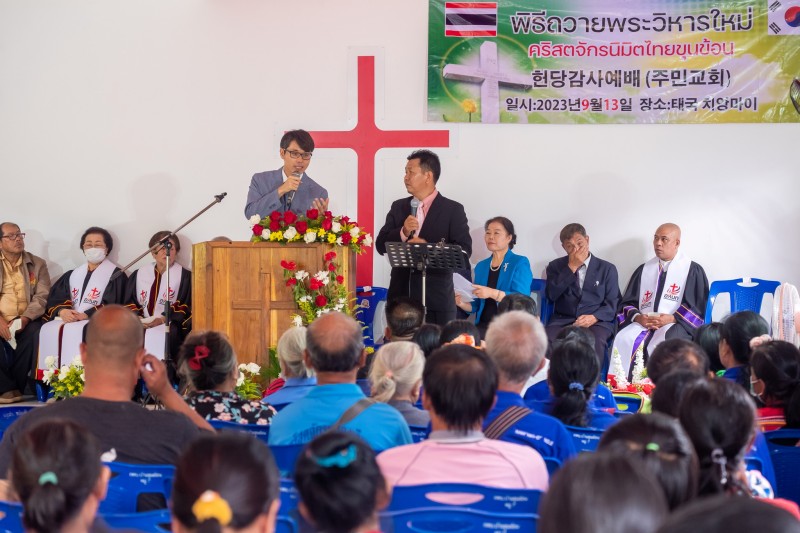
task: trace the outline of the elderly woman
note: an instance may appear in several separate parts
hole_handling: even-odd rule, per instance
[[[485,334],[486,328],[498,311],[498,304],[508,293],[517,293],[529,295],[533,277],[529,261],[526,257],[515,254],[511,251],[516,243],[516,237],[513,224],[508,218],[498,216],[490,219],[485,224],[485,242],[491,256],[478,263],[475,267],[473,294],[476,298],[470,302],[464,302],[460,295],[456,294],[456,305],[467,313],[475,313],[476,317],[475,321],[482,335]]]
[[[399,411],[410,426],[427,426],[431,420],[428,412],[417,408],[413,405],[419,400],[425,358],[422,349],[415,343],[406,341],[400,341],[387,344],[380,348],[376,354],[369,375],[371,387],[372,398],[380,402],[387,403]]]
[[[190,333],[180,350],[178,356],[178,372],[190,385],[190,391],[186,397],[187,403],[199,414],[207,420],[216,420],[246,424],[268,425],[276,412],[269,404],[243,399],[235,391],[239,372],[237,359],[232,346],[223,334],[214,331]]]
[[[124,293],[126,277],[115,264],[107,258],[113,247],[113,239],[107,230],[99,227],[89,227],[80,238],[80,247],[86,259],[86,263],[62,275],[54,284],[49,295],[43,320],[45,324],[40,331],[39,369],[46,369],[48,365],[46,359],[52,355],[57,359],[53,362],[59,366],[70,364],[79,354],[79,346],[82,341],[84,326],[95,311],[104,305],[124,303]]]
[[[283,333],[277,344],[277,353],[282,375],[285,381],[282,387],[265,398],[279,410],[286,405],[305,396],[316,384],[316,377],[313,371],[305,366],[303,359],[306,346],[306,328],[301,326],[291,328]]]
[[[171,316],[170,341],[171,353],[175,354],[191,328],[191,273],[174,260],[180,250],[180,242],[175,235],[170,236],[169,241],[172,245],[172,251],[169,272],[166,271],[166,248],[159,243],[172,233],[168,231],[159,231],[150,238],[149,245],[154,262],[135,271],[128,280],[126,287],[125,304],[141,317],[143,325],[146,330],[145,346],[149,353],[163,356],[164,345],[166,301],[170,302]]]

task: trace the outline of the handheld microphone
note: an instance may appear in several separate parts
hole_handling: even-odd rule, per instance
[[[410,202],[411,208],[411,215],[415,217],[416,217],[417,211],[419,206],[421,202],[415,197],[413,198],[412,198]],[[412,230],[409,234],[408,238],[409,240],[413,238],[416,232],[416,230]]]
[[[291,210],[292,203],[296,192],[297,191],[293,190],[288,193],[287,198],[287,210]],[[293,177],[297,177],[301,178],[302,177],[302,173],[294,172],[292,174]]]

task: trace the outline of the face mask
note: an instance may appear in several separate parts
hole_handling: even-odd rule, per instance
[[[749,387],[750,389],[750,395],[759,400],[761,400],[761,394],[755,392],[754,387],[755,383],[756,383],[760,380],[757,380],[753,381],[751,378]]]
[[[89,263],[95,264],[99,264],[105,259],[106,255],[105,249],[99,248],[91,248],[85,250],[84,253]]]

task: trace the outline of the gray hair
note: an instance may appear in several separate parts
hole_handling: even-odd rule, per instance
[[[421,381],[425,363],[424,355],[420,347],[415,343],[407,341],[397,341],[386,344],[378,350],[373,360],[369,375],[373,400],[386,403],[396,396],[402,396],[407,394]]]
[[[540,365],[544,357],[547,347],[547,337],[544,327],[538,318],[522,311],[511,311],[498,316],[490,323],[486,337],[486,351],[496,363],[502,378],[513,383],[524,383]]]
[[[307,328],[303,326],[292,327],[284,332],[281,336],[277,344],[277,356],[282,364],[282,368],[286,377],[306,378],[314,375],[313,370],[306,367],[304,360],[304,353],[306,349],[306,342]]]

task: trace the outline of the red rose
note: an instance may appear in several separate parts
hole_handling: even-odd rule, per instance
[[[315,278],[311,278],[309,282],[309,286],[310,290],[316,290],[320,289],[323,285],[320,281]]]
[[[336,278],[336,282],[341,285],[342,284],[344,283],[344,278],[342,275],[338,275]]]
[[[326,231],[330,231],[332,227],[332,220],[330,219],[324,219],[321,225],[322,229]]]
[[[627,388],[625,389],[629,392],[636,393],[638,392],[638,390],[634,384],[629,384]]]
[[[324,257],[324,261],[328,262],[331,261],[336,258],[336,253],[333,251],[329,251],[331,252],[326,253]]]
[[[358,226],[358,223],[356,221],[352,221],[348,223],[350,224],[350,225],[354,227]]]
[[[278,211],[274,211],[269,215],[270,220],[275,221],[280,221],[281,219],[281,213]]]
[[[310,220],[314,220],[318,218],[319,216],[319,211],[316,209],[309,209],[306,213],[306,217]]]
[[[333,217],[332,213],[329,211],[325,211],[324,214],[324,218],[328,219],[332,219]]]
[[[287,270],[292,270],[292,271],[296,269],[296,263],[292,261],[281,260],[280,264],[282,268],[286,269]]]
[[[275,220],[273,220],[270,222],[269,229],[272,231],[278,231],[280,228],[280,222]]]
[[[294,276],[286,280],[286,285],[291,287],[297,285],[297,280]]]
[[[297,221],[297,216],[294,212],[290,211],[286,211],[284,214],[284,222],[287,224],[291,224]]]
[[[646,384],[642,385],[642,392],[643,392],[648,395],[650,395],[652,392],[654,388],[654,386],[649,384]]]
[[[308,228],[308,226],[307,222],[303,221],[298,221],[295,226],[295,227],[299,234],[305,234]]]
[[[315,303],[317,307],[322,307],[326,306],[328,302],[326,297],[325,296],[320,294],[321,295],[317,295],[315,299]]]
[[[361,234],[356,240],[356,242],[360,244],[361,243],[365,240],[366,236],[366,234]]]
[[[341,235],[343,245],[347,245],[351,243],[352,238],[350,234],[349,233],[345,233]]]
[[[264,228],[259,224],[257,224],[253,226],[252,231],[254,235],[261,236]]]
[[[340,218],[340,223],[343,225],[348,224],[350,219],[346,216],[344,216]]]
[[[329,263],[328,268],[329,271],[332,272],[336,271],[336,266],[333,262]]]
[[[617,388],[617,384],[616,379],[614,375],[609,375],[608,377],[608,381],[611,389],[615,389]]]

